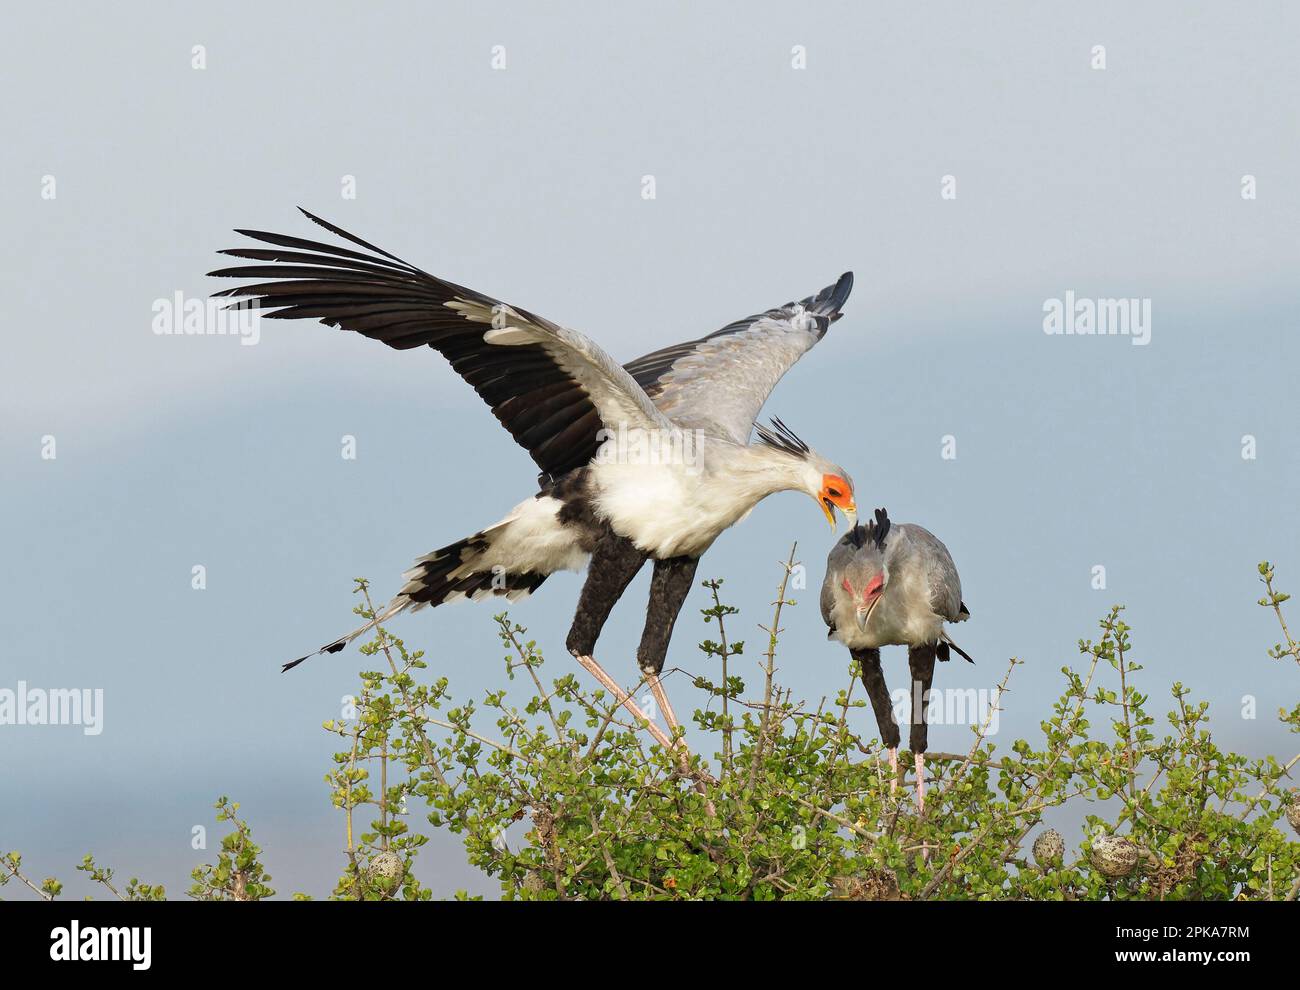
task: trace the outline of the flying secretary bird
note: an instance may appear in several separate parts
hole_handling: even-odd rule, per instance
[[[403,350],[427,345],[447,358],[540,467],[539,491],[485,530],[418,558],[399,593],[368,623],[318,650],[334,653],[376,624],[403,612],[467,597],[503,595],[512,601],[534,591],[555,571],[589,569],[566,645],[583,666],[635,714],[644,716],[591,655],[612,607],[648,557],[655,562],[638,662],[672,730],[679,728],[659,679],[674,623],[691,585],[699,558],[717,537],[768,495],[789,490],[804,492],[816,500],[834,529],[836,508],[856,522],[853,483],[843,469],[817,454],[776,419],[771,429],[754,425],[762,406],[781,377],[836,321],[852,287],[851,272],[815,295],[730,324],[706,337],[665,348],[621,366],[584,335],[427,273],[303,210],[310,220],[362,250],[247,229],[236,232],[270,246],[220,252],[253,263],[214,271],[213,276],[258,280],[216,294],[254,298],[268,319],[315,319]],[[608,457],[608,439],[631,434],[657,439],[657,450],[690,451],[691,457]]]
[[[844,643],[858,663],[888,754],[895,788],[897,781],[897,751],[900,735],[881,667],[880,646],[907,645],[912,680],[910,746],[915,758],[917,805],[924,809],[924,754],[927,748],[927,706],[936,658],[947,662],[953,649],[970,663],[974,660],[952,641],[943,624],[964,621],[970,614],[962,600],[960,578],[946,546],[929,531],[915,524],[892,524],[884,509],[877,509],[874,520],[852,528],[830,551],[821,596],[821,612],[829,629],[828,637]]]

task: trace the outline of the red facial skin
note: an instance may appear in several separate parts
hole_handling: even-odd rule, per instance
[[[882,573],[876,573],[869,581],[862,593],[862,608],[869,608],[883,592],[884,577]],[[851,597],[856,597],[854,590],[846,578],[842,582],[843,587]]]

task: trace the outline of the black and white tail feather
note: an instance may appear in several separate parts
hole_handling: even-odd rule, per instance
[[[491,563],[501,555],[493,552],[513,519],[508,520],[421,557],[402,575],[406,582],[397,595],[375,613],[375,618],[314,652],[284,664],[281,672],[286,672],[316,655],[338,653],[350,643],[396,615],[467,598],[477,601],[490,596],[504,597],[513,602],[530,595],[550,574],[531,571],[510,571],[499,563]]]
[[[969,663],[974,664],[974,659],[955,643],[945,632],[942,639],[936,648],[936,656],[940,661],[947,662],[950,658],[950,650],[955,651]]]
[[[955,651],[969,663],[974,664],[975,660],[951,639],[945,630],[936,649],[936,656],[940,661],[947,662],[950,658],[950,650]],[[962,601],[959,605],[958,617],[950,621],[957,622],[966,621],[970,616],[970,612]]]

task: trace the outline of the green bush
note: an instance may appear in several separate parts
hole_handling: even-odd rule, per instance
[[[718,636],[699,645],[715,675],[696,679],[695,740],[708,742],[713,761],[659,744],[602,691],[589,691],[572,672],[545,682],[542,652],[506,614],[496,616],[508,685],[476,701],[454,699],[447,677],[426,681],[424,656],[380,628],[361,653],[383,661],[383,669],[363,672],[354,717],[324,725],[342,744],[326,779],[345,824],[344,869],[331,895],[338,899],[429,900],[413,866],[428,836],[407,824],[416,817],[461,836],[470,864],[498,879],[505,899],[1295,899],[1300,891],[1300,845],[1286,834],[1300,828],[1300,804],[1286,783],[1297,761],[1259,760],[1220,750],[1210,735],[1208,707],[1175,682],[1164,723],[1159,727],[1140,684],[1129,629],[1117,605],[1100,622],[1100,639],[1079,641],[1080,664],[1062,668],[1063,689],[1034,740],[1017,740],[1001,754],[987,738],[992,710],[965,753],[928,753],[930,783],[924,815],[915,812],[909,781],[894,782],[877,746],[849,729],[848,711],[862,706],[856,669],[833,700],[805,706],[776,680],[782,617],[796,565],[790,554],[756,665],[726,630],[738,611],[720,600],[721,581],[704,582],[713,602],[702,614]],[[254,901],[274,894],[247,826],[223,797],[218,818],[234,822],[216,864],[196,869],[190,897]],[[1072,854],[1060,834],[1039,828],[1048,810],[1083,802],[1093,806]],[[1289,635],[1270,564],[1263,563],[1264,606],[1276,612],[1285,640],[1268,651],[1275,660],[1300,662],[1300,647]],[[0,859],[0,884],[16,878],[48,900],[60,892],[58,881],[30,882],[12,853]],[[123,899],[160,899],[164,891],[132,880],[124,896],[88,856],[82,868]],[[361,617],[375,614],[365,580],[357,580]],[[1278,716],[1300,733],[1300,704]],[[756,672],[760,697],[747,700],[746,673]],[[1000,705],[1018,660],[1012,659],[996,694]]]

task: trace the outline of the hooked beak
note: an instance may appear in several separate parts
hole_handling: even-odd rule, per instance
[[[870,602],[858,605],[855,611],[857,622],[859,629],[864,631],[880,599],[881,595],[878,591],[872,598]]]
[[[820,498],[820,504],[832,530],[837,530],[834,512],[836,505],[826,498]],[[842,507],[849,529],[853,528],[857,521],[856,502],[850,501],[847,505]]]

